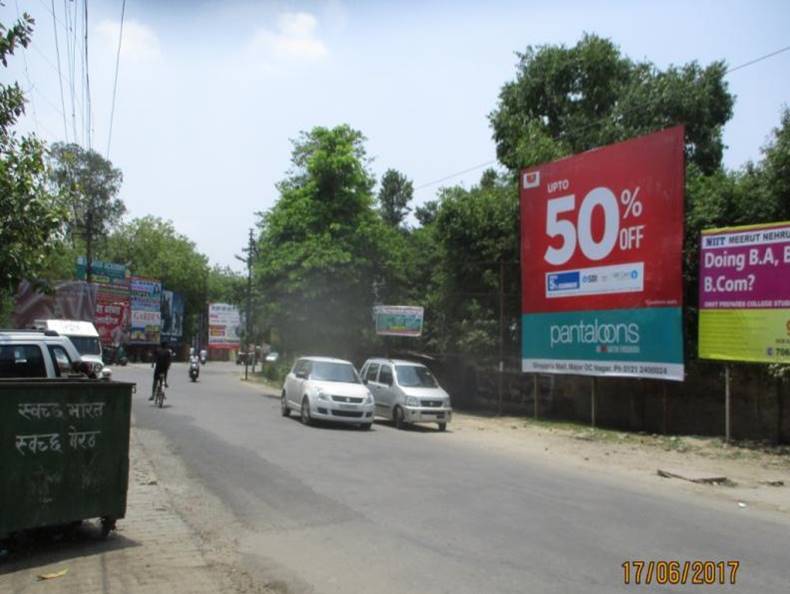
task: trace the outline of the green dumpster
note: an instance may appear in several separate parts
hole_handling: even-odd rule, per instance
[[[128,481],[131,398],[134,384],[83,379],[0,380],[0,514],[0,539],[23,530],[71,523],[90,518],[101,518],[104,533],[114,528],[115,520],[125,516]]]

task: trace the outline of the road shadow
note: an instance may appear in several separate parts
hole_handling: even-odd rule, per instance
[[[334,431],[356,431],[368,433],[376,429],[376,423],[372,424],[370,429],[364,429],[353,423],[337,423],[329,421],[319,420],[312,419],[310,427],[305,427],[305,429],[314,429]],[[296,423],[301,423],[300,417],[292,412],[291,416],[287,418]]]
[[[423,434],[442,433],[451,433],[452,431],[448,428],[443,432],[438,429],[438,427],[428,425],[416,424],[410,424],[406,423],[400,431]],[[376,420],[374,426],[380,425],[386,427],[396,430],[398,430],[395,426],[394,421],[386,420]]]
[[[84,521],[76,526],[43,528],[22,532],[0,543],[0,576],[22,570],[41,567],[67,561],[71,559],[103,554],[112,551],[141,546],[141,543],[127,537],[117,531],[111,531],[107,537],[103,539],[100,523],[96,521]]]

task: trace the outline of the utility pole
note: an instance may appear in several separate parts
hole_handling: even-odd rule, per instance
[[[249,228],[249,236],[248,247],[242,250],[247,254],[246,259],[236,255],[237,259],[247,264],[248,271],[247,294],[246,319],[246,324],[245,339],[248,350],[252,333],[252,264],[254,259],[257,255],[257,248],[254,240],[253,229]],[[247,350],[245,358],[245,381],[248,380],[248,371],[250,352]],[[253,344],[252,352],[254,357],[255,351],[255,345]]]

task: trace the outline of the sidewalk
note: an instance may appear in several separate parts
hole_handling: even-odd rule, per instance
[[[118,529],[110,534],[106,541],[100,540],[98,523],[85,522],[73,538],[47,539],[13,551],[0,561],[0,592],[63,594],[125,593],[146,594],[176,593],[206,594],[231,590],[219,570],[211,567],[200,550],[198,538],[174,510],[155,474],[152,464],[146,456],[133,425],[130,446],[130,471],[126,519],[118,520]],[[63,568],[69,571],[63,576],[41,581],[38,576],[60,572]]]

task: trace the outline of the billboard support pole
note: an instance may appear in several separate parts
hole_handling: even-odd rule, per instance
[[[662,432],[665,436],[668,431],[668,413],[667,390],[667,383],[662,381]]]
[[[538,418],[538,375],[536,372],[534,375],[533,391],[534,397],[534,419],[537,420]]]
[[[592,428],[596,428],[596,386],[597,382],[594,376],[591,383],[591,424]]]
[[[725,441],[729,444],[731,437],[731,382],[730,365],[725,365]]]

